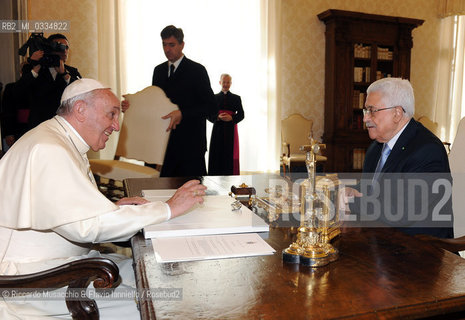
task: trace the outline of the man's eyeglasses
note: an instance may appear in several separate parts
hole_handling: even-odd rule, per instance
[[[373,107],[369,106],[367,108],[363,108],[363,115],[366,116],[372,116],[377,112],[381,111],[395,108],[401,106],[396,106],[383,108],[375,109]],[[401,107],[404,113],[405,111],[406,110],[402,107]]]

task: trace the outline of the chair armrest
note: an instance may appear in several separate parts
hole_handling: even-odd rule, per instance
[[[451,149],[451,143],[449,142],[443,141],[443,145],[447,148],[448,153],[450,153]]]
[[[31,274],[8,276],[0,276],[0,288],[18,289],[17,292],[26,293],[33,293],[45,288],[59,288],[68,286],[66,297],[65,301],[68,309],[74,319],[99,319],[99,313],[97,305],[95,301],[88,298],[85,293],[87,287],[92,279],[94,288],[110,288],[117,282],[119,275],[119,270],[115,263],[108,259],[102,258],[88,258],[70,262],[60,266],[47,270]],[[81,300],[75,299],[76,296],[83,297]]]
[[[420,234],[419,235],[415,235],[415,237],[423,241],[429,242],[432,245],[439,248],[455,253],[459,251],[464,251],[465,249],[465,236],[459,237],[460,238],[448,239],[438,238],[430,235]]]
[[[283,157],[284,156],[288,156],[289,158],[290,154],[290,143],[288,143],[284,141],[285,142],[282,142]],[[287,152],[284,151],[287,150]]]

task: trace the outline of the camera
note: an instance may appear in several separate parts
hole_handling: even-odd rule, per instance
[[[41,66],[46,67],[53,67],[60,66],[60,56],[56,54],[59,52],[65,52],[66,48],[66,45],[45,38],[42,33],[32,33],[28,40],[22,46],[18,51],[19,55],[25,56],[28,48],[30,54],[38,50],[44,51],[44,55],[38,62]]]

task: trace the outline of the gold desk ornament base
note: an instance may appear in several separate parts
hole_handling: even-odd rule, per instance
[[[302,248],[294,242],[287,248],[282,251],[283,262],[288,263],[300,264],[311,267],[321,267],[326,265],[337,260],[339,256],[339,251],[330,244],[323,244],[323,246],[318,245]]]
[[[322,267],[338,259],[338,250],[331,245],[330,241],[340,233],[338,215],[337,215],[339,187],[340,183],[336,175],[328,175],[318,178],[316,176],[316,155],[320,149],[320,145],[310,137],[311,144],[299,147],[302,151],[306,151],[306,165],[308,173],[308,179],[305,179],[300,185],[300,216],[301,218],[296,241],[291,244],[288,248],[282,251],[283,261],[289,263],[299,263],[305,266],[314,267]]]
[[[329,261],[329,262],[333,262],[337,260],[339,256],[339,250],[329,243],[325,243],[323,246],[324,249],[328,257]]]
[[[300,257],[300,263],[303,265],[313,267],[321,267],[327,265],[330,261],[330,257],[328,253],[325,249],[325,248],[318,245],[314,246],[306,247],[303,253]]]
[[[282,251],[283,261],[289,263],[300,263],[300,257],[301,251],[298,245],[296,245],[293,243],[292,245]]]

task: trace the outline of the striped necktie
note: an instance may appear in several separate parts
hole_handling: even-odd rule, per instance
[[[387,143],[384,143],[380,158],[379,159],[377,166],[375,170],[375,173],[372,180],[373,181],[377,180],[388,157],[391,151],[391,150]]]

